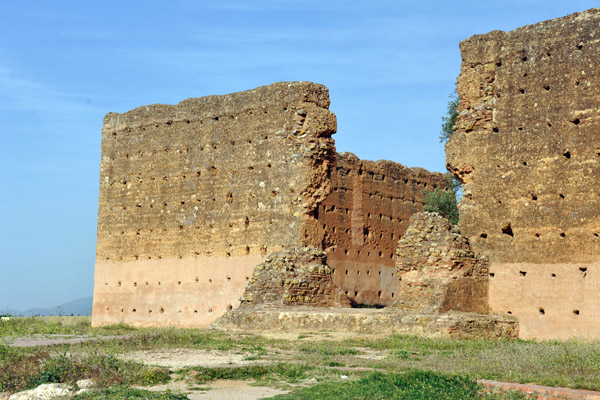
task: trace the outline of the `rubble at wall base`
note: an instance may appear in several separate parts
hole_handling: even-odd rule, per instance
[[[386,334],[406,334],[427,337],[505,339],[518,337],[518,323],[515,318],[486,314],[455,312],[442,314],[402,312],[386,309],[346,309],[315,307],[291,310],[273,309],[261,309],[259,313],[255,310],[243,309],[233,310],[212,323],[210,327],[219,330],[257,332],[284,331],[301,332],[331,330],[338,332],[352,332]]]

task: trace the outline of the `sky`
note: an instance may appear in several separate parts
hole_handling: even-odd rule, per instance
[[[394,1],[282,0],[179,0],[161,1],[1,0],[0,18],[0,308],[22,309],[48,307],[92,295],[96,238],[102,117],[109,112],[124,112],[142,105],[157,103],[175,104],[186,98],[242,91],[279,81],[305,80],[322,83],[330,89],[331,109],[338,117],[338,133],[334,136],[338,152],[349,151],[364,159],[386,159],[435,171],[445,171],[445,152],[438,138],[449,95],[453,92],[461,61],[458,43],[470,36],[495,30],[508,30],[598,6],[595,1],[533,0]]]

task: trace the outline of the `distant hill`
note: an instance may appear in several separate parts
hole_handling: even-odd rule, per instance
[[[0,310],[0,314],[5,314],[17,316],[42,316],[73,315],[86,316],[91,315],[93,298],[89,297],[73,300],[57,306],[49,308],[35,308],[24,311],[20,311],[9,309]]]

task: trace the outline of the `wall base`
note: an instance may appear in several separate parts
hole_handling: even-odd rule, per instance
[[[405,313],[383,309],[378,310],[370,309],[306,308],[302,307],[294,310],[270,309],[252,310],[238,309],[227,313],[213,323],[210,327],[220,330],[236,330],[252,332],[288,331],[301,332],[328,330],[339,332],[358,332],[388,334],[396,333],[429,337],[482,338],[492,339],[514,338],[518,336],[518,323],[514,318],[485,314],[454,312],[445,314]]]
[[[95,283],[92,319],[92,326],[97,326],[122,323],[140,327],[155,327],[168,326],[184,328],[205,327],[229,310],[239,307],[241,297],[256,264],[265,260],[262,255],[250,255],[243,257],[233,257],[225,258],[204,256],[128,262],[114,262],[98,261],[95,267]]]
[[[567,339],[574,337],[600,339],[600,278],[600,262],[585,264],[569,264],[493,263],[490,267],[490,290],[489,298],[491,310],[499,314],[517,317],[520,324],[520,337],[526,339]]]

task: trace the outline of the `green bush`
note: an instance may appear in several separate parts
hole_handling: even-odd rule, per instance
[[[449,173],[445,173],[445,177],[447,182],[445,190],[443,189],[437,188],[432,191],[424,190],[423,193],[423,211],[428,212],[436,212],[449,220],[454,225],[458,224],[459,218],[459,213],[457,205],[459,194],[461,190],[461,183]]]
[[[451,193],[438,189],[434,189],[436,190],[427,192],[424,196],[424,202],[423,211],[430,212],[436,212],[449,220],[454,225],[458,224],[459,216],[458,210],[455,197]]]
[[[449,96],[450,98],[447,107],[447,115],[442,117],[442,129],[439,138],[441,143],[445,143],[450,137],[454,132],[455,125],[458,114],[457,108],[460,102],[460,99],[457,94],[456,90]]]

